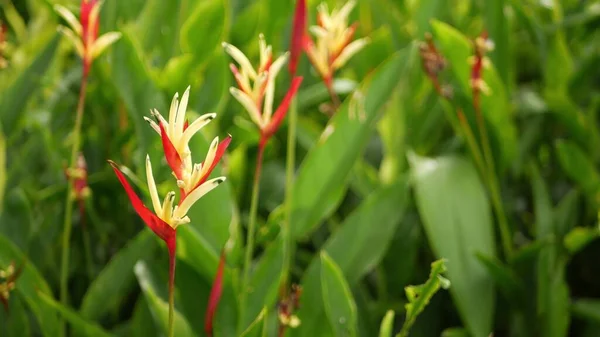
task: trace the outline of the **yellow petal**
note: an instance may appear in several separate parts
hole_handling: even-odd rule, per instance
[[[247,57],[236,47],[223,41],[222,45],[224,49],[231,57],[237,61],[240,66],[242,73],[244,72],[250,76],[254,80],[257,76],[257,74]]]
[[[193,204],[203,196],[215,188],[227,179],[224,177],[219,177],[207,181],[195,189],[189,194],[186,197],[183,201],[175,211],[173,215],[176,218],[181,218],[185,216]]]
[[[72,43],[75,48],[78,55],[83,58],[84,56],[84,48],[80,38],[76,36],[74,32],[71,29],[61,26],[58,27],[59,32],[63,34]]]
[[[368,38],[362,38],[354,41],[344,48],[340,55],[336,59],[332,65],[334,69],[338,69],[342,67],[351,57],[363,48],[370,42]]]
[[[174,137],[176,142],[180,138],[182,134],[185,121],[185,116],[188,103],[189,99],[190,91],[191,86],[188,86],[185,91],[180,102],[178,107],[175,122],[174,131]]]
[[[92,47],[91,56],[92,56],[92,60],[96,58],[109,46],[121,38],[122,34],[119,32],[109,32],[104,34],[97,39],[94,43]]]
[[[163,213],[163,209],[161,207],[160,199],[158,193],[155,181],[153,175],[151,163],[149,155],[147,155],[146,160],[146,170],[147,182],[154,210],[158,217],[162,217]]]
[[[252,121],[262,128],[263,122],[258,108],[255,103],[248,95],[237,88],[231,87],[230,92],[234,98],[240,102],[248,112]]]
[[[82,35],[82,29],[81,25],[78,20],[73,13],[69,11],[66,7],[60,5],[56,5],[55,4],[54,9],[68,24],[71,28],[75,34],[81,37]]]
[[[209,123],[216,117],[216,113],[209,113],[201,116],[188,126],[188,127],[184,132],[181,138],[180,142],[180,146],[183,146],[184,144],[188,144],[193,135],[195,134],[202,128]]]

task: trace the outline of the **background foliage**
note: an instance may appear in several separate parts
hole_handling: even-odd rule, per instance
[[[451,288],[434,296],[416,322],[409,336],[548,336],[596,336],[600,335],[600,284],[596,267],[600,249],[598,232],[600,133],[597,114],[600,108],[600,1],[565,1],[360,0],[350,17],[358,22],[357,36],[369,36],[372,42],[339,73],[334,87],[346,102],[331,120],[322,110],[329,94],[304,57],[298,71],[305,76],[298,97],[299,118],[296,184],[292,227],[297,246],[291,279],[303,286],[298,328],[288,330],[288,336],[376,336],[381,329],[383,337],[399,331],[406,314],[406,285],[425,283],[433,260],[445,257]],[[202,199],[190,212],[193,223],[178,229],[177,336],[204,336],[204,315],[221,248],[228,250],[224,292],[215,320],[215,336],[233,336],[240,325],[247,336],[276,335],[279,276],[283,270],[282,243],[278,233],[284,214],[286,125],[267,146],[259,209],[258,251],[251,278],[252,290],[244,316],[239,318],[236,295],[258,136],[246,113],[227,93],[233,80],[220,42],[229,41],[253,57],[258,57],[258,33],[263,32],[276,51],[288,50],[294,2],[281,0],[127,1],[106,0],[101,13],[101,31],[122,31],[123,37],[92,65],[84,121],[83,152],[88,164],[90,194],[84,218],[74,213],[73,250],[69,280],[70,307],[57,304],[60,263],[60,239],[67,181],[63,171],[68,157],[82,64],[68,42],[55,31],[60,20],[51,7],[58,2],[77,12],[78,1],[1,0],[0,20],[8,24],[7,68],[0,71],[0,202],[0,268],[14,261],[25,268],[10,299],[10,314],[0,310],[0,336],[58,336],[58,316],[68,319],[74,336],[161,336],[166,324],[166,256],[163,245],[145,228],[134,212],[106,160],[116,159],[131,168],[130,177],[145,194],[143,157],[161,158],[160,143],[142,118],[153,107],[164,113],[173,94],[191,85],[190,109],[199,114],[215,111],[219,116],[204,132],[207,139],[228,133],[234,138],[221,169],[229,181]],[[483,76],[492,93],[482,97],[482,110],[491,141],[502,205],[511,231],[512,255],[502,253],[496,212],[488,188],[457,125],[459,107],[475,128],[469,77],[472,40],[486,29],[495,45]],[[436,45],[449,63],[442,79],[451,86],[455,99],[451,102],[438,96],[422,68],[418,50],[426,32],[431,32]],[[195,153],[206,151],[207,141],[197,136],[192,143]],[[313,24],[317,1],[308,1]],[[91,242],[90,258],[85,258],[85,237]],[[163,168],[155,177],[168,177],[166,165],[154,165]],[[283,97],[287,85],[279,85],[277,97]],[[163,193],[174,186],[158,186]]]

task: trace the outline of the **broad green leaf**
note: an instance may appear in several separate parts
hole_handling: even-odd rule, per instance
[[[214,272],[217,269],[219,257],[218,252],[210,248],[211,246],[202,235],[193,229],[183,226],[177,230],[177,256],[192,266],[199,273],[204,276],[207,280],[211,279]]]
[[[405,306],[406,312],[406,317],[402,329],[396,337],[407,337],[410,330],[416,319],[423,311],[437,291],[441,288],[448,289],[450,286],[450,282],[441,275],[447,271],[445,264],[445,260],[441,259],[433,262],[431,265],[431,271],[428,279],[424,284],[416,286],[407,286],[405,289],[408,302]]]
[[[136,263],[134,270],[141,288],[147,301],[154,320],[160,330],[166,335],[168,327],[168,319],[169,307],[168,303],[158,296],[155,291],[150,271],[143,260]],[[175,328],[175,336],[180,337],[194,337],[195,335],[189,324],[183,316],[176,310],[174,322]]]
[[[140,296],[137,301],[133,310],[133,314],[130,320],[130,325],[128,333],[123,337],[146,337],[159,336],[156,330],[152,324],[148,324],[152,319],[152,315],[148,306],[147,301],[144,296]]]
[[[145,2],[145,5],[139,16],[135,22],[135,33],[147,54],[154,56],[153,61],[160,67],[164,66],[172,55],[179,52],[179,45],[178,41],[179,31],[179,27],[181,16],[180,11],[184,9],[180,7],[182,2],[181,0],[169,1],[152,0]]]
[[[306,88],[301,88],[297,95],[298,110],[303,111],[311,106],[316,105],[322,102],[330,99],[329,93],[326,87],[321,81]],[[339,95],[348,95],[357,88],[357,82],[347,79],[335,79],[333,82],[333,90]]]
[[[439,0],[421,0],[419,1],[413,2],[414,8],[412,9],[413,11],[411,18],[416,26],[416,31],[414,35],[417,39],[421,39],[425,36],[423,35],[430,30],[430,21],[431,19],[439,16],[440,9],[442,9],[446,6],[443,6],[444,2]]]
[[[407,200],[407,183],[406,179],[401,180],[374,193],[363,202],[360,207],[347,217],[340,229],[331,236],[324,246],[324,250],[336,263],[341,269],[350,286],[357,284],[362,277],[379,263],[392,240],[397,227],[404,214]],[[292,336],[299,336],[308,337],[322,332],[325,322],[320,276],[319,261],[314,259],[302,279],[302,305],[297,315],[302,321],[301,328],[291,330]],[[410,226],[412,224],[403,222],[402,224]],[[377,241],[377,245],[372,244]]]
[[[502,157],[501,162],[505,168],[514,158],[517,152],[517,132],[513,121],[506,89],[494,65],[491,64],[483,69],[483,79],[491,90],[489,95],[481,94],[481,112],[491,128],[492,134],[497,141],[492,143],[499,144]],[[470,81],[470,66],[469,59],[473,52],[472,43],[458,31],[447,24],[435,20],[431,22],[440,51],[449,61],[451,70],[460,83],[460,89],[470,101],[472,97],[472,89]],[[472,110],[472,103],[468,101],[469,106],[464,106],[465,113]]]
[[[24,110],[30,97],[40,86],[41,80],[52,61],[60,39],[57,33],[47,44],[42,50],[36,51],[36,56],[28,67],[22,72],[18,76],[8,87],[4,88],[0,101],[0,119],[5,132],[14,130],[21,118],[25,116]]]
[[[144,229],[137,235],[122,249],[117,253],[94,280],[89,287],[82,301],[80,312],[84,318],[94,321],[101,319],[104,315],[118,307],[126,297],[135,284],[135,276],[133,273],[134,266],[138,260],[151,257],[158,246],[153,233],[148,229]]]
[[[198,62],[202,62],[214,51],[219,48],[229,30],[230,2],[221,0],[206,0],[196,5],[194,10],[183,24],[181,29],[180,44],[183,51],[187,53],[192,53]]]
[[[448,277],[453,286],[450,290],[456,306],[465,325],[473,336],[487,336],[492,330],[492,321],[494,312],[495,294],[493,280],[474,254],[481,253],[491,257],[496,257],[493,225],[489,203],[484,187],[474,166],[463,158],[450,156],[435,158],[420,157],[410,153],[409,160],[414,181],[416,203],[430,244],[437,257],[447,259]]]
[[[321,252],[321,283],[325,312],[329,320],[329,324],[333,329],[335,336],[343,337],[348,336],[356,336],[357,324],[357,311],[355,302],[347,282],[341,270],[332,259],[328,256],[326,252]]]
[[[450,329],[446,329],[442,332],[441,337],[469,337],[470,335],[466,329],[462,328],[448,328]]]
[[[59,322],[55,311],[40,300],[39,294],[44,294],[48,296],[52,296],[51,290],[42,276],[31,262],[27,261],[25,257],[13,243],[5,237],[0,234],[0,266],[5,267],[14,261],[17,267],[25,263],[22,273],[16,283],[16,287],[15,292],[21,296],[37,321],[39,327],[43,336],[52,337],[59,335]]]
[[[574,228],[565,235],[563,242],[564,246],[572,256],[580,251],[590,243],[594,240],[600,236],[600,231],[598,228],[580,227]]]
[[[123,35],[120,40],[111,47],[112,52],[112,78],[116,88],[127,109],[127,111],[133,123],[137,135],[136,139],[141,145],[143,150],[147,150],[152,141],[158,139],[156,132],[149,127],[143,117],[148,116],[151,109],[156,109],[166,116],[168,113],[165,102],[162,95],[151,78],[148,67],[147,61],[139,43],[133,33],[131,27],[126,27],[123,31]]]
[[[62,315],[63,318],[67,320],[70,325],[74,330],[83,335],[89,337],[109,337],[113,335],[105,331],[99,326],[95,323],[89,321],[82,317],[81,315],[69,308],[64,306],[49,296],[42,293],[39,293],[39,298],[50,307],[54,308],[58,312]]]
[[[294,188],[292,226],[294,238],[302,238],[308,235],[319,225],[320,221],[334,210],[344,196],[345,185],[354,164],[361,154],[369,138],[381,108],[388,99],[407,66],[415,55],[414,45],[394,55],[377,70],[368,84],[364,83],[359,90],[365,95],[364,104],[358,103],[358,116],[351,117],[349,111],[351,100],[346,101],[327,126],[326,133],[307,155],[301,165]],[[361,114],[365,118],[358,118]]]
[[[379,337],[392,337],[393,330],[394,318],[395,314],[393,310],[388,310],[381,323],[380,328]]]
[[[555,145],[559,161],[563,169],[568,176],[583,188],[586,192],[595,192],[600,186],[600,176],[594,165],[584,151],[581,150],[579,146],[572,142],[567,140],[560,140],[555,142]]]
[[[246,308],[243,309],[244,317],[242,317],[242,330],[245,330],[259,314],[264,306],[273,307],[277,298],[284,266],[284,244],[283,240],[279,238],[268,247],[256,266],[250,278],[249,291]]]

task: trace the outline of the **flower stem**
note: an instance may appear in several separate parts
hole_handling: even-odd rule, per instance
[[[341,101],[339,97],[335,91],[333,87],[333,81],[330,79],[325,79],[324,81],[334,106],[334,112],[337,111],[341,104]]]
[[[249,286],[249,273],[253,255],[255,236],[257,216],[259,195],[260,185],[259,185],[263,159],[264,150],[266,143],[262,138],[259,144],[252,191],[250,214],[247,236],[242,280],[242,284],[240,300],[240,322],[243,322],[246,304],[247,294]]]
[[[68,306],[68,282],[69,268],[70,246],[70,242],[72,227],[73,201],[72,198],[73,192],[73,185],[74,177],[71,175],[68,182],[69,185],[65,205],[65,212],[63,233],[62,242],[63,247],[61,261],[60,292],[60,301],[64,306]],[[74,168],[76,164],[77,155],[80,149],[81,143],[81,128],[83,117],[86,94],[87,82],[87,75],[84,74],[81,82],[75,122],[73,133],[73,142],[69,167]],[[66,336],[66,321],[61,321],[61,336]]]
[[[176,256],[176,240],[174,239],[167,243],[168,248],[169,252],[169,282],[168,286],[169,298],[169,306],[168,329],[168,337],[174,337],[174,327],[175,305],[175,278]]]
[[[480,107],[478,95],[474,95],[474,105],[483,151],[483,155],[486,163],[488,183],[493,206],[497,217],[505,258],[508,260],[512,257],[512,245],[511,232],[502,202],[500,192],[499,182],[495,170],[495,164],[489,139]]]
[[[282,283],[285,289],[288,289],[287,284],[291,277],[289,276],[293,263],[293,249],[294,251],[292,235],[292,208],[295,167],[296,137],[297,119],[297,101],[295,96],[290,104],[289,116],[286,165],[286,192],[285,196],[286,214],[286,218],[282,230],[282,235],[284,243],[284,271]]]

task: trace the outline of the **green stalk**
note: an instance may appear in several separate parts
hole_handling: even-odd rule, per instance
[[[68,280],[69,268],[70,246],[70,242],[72,227],[73,201],[72,196],[74,193],[73,187],[74,177],[70,174],[68,183],[69,185],[66,200],[64,223],[62,242],[63,247],[61,261],[60,292],[60,301],[63,306],[68,306]],[[87,82],[87,75],[84,74],[81,82],[75,122],[73,133],[73,142],[69,168],[75,168],[77,157],[81,144],[81,128],[83,117],[86,94]],[[66,323],[63,319],[61,322],[61,336],[66,336]]]
[[[474,105],[483,149],[483,153],[487,166],[487,176],[492,202],[498,221],[505,258],[508,260],[512,257],[512,245],[511,232],[501,199],[499,183],[495,170],[495,164],[484,120],[479,106],[478,99],[474,99]]]
[[[240,300],[240,321],[243,322],[249,285],[249,273],[251,265],[255,241],[255,237],[257,217],[258,206],[260,185],[259,185],[263,159],[264,150],[266,143],[262,138],[259,144],[252,191],[250,214],[246,245],[243,269],[242,284]]]
[[[288,135],[286,163],[286,192],[285,196],[286,214],[286,220],[282,229],[282,234],[284,242],[284,273],[282,283],[287,290],[288,282],[291,278],[289,274],[293,264],[293,251],[294,249],[292,235],[292,223],[293,191],[295,179],[295,163],[296,141],[297,117],[297,101],[295,96],[291,103],[289,113]]]
[[[168,248],[169,252],[169,282],[168,286],[169,298],[169,305],[168,328],[168,337],[174,337],[174,328],[175,306],[175,278],[176,256],[176,241],[174,238],[171,243],[167,243]]]

